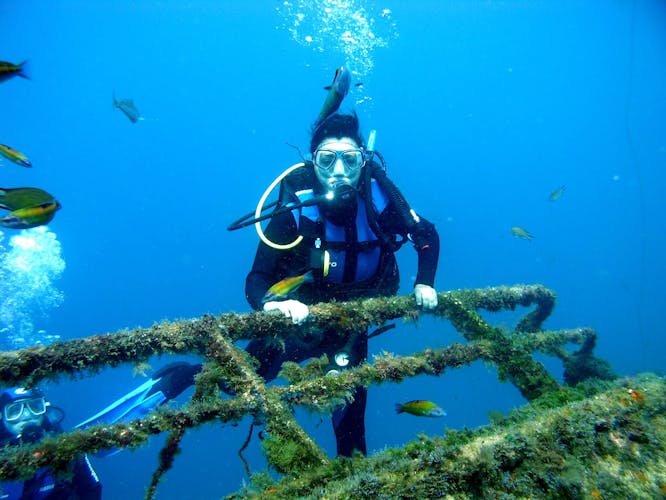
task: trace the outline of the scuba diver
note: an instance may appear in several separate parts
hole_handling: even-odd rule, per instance
[[[383,159],[374,149],[374,130],[365,143],[356,114],[339,114],[336,109],[314,124],[310,144],[311,158],[281,176],[279,197],[272,215],[259,218],[260,206],[253,221],[271,218],[264,232],[257,228],[261,238],[251,270],[246,279],[246,299],[255,310],[280,311],[297,325],[303,323],[309,315],[308,304],[333,300],[344,301],[360,298],[395,295],[399,288],[399,274],[395,253],[406,241],[412,241],[418,256],[418,269],[414,290],[417,304],[428,310],[437,306],[437,296],[434,285],[439,253],[439,237],[434,225],[415,212],[386,174]],[[356,334],[345,341],[323,330],[319,335],[287,339],[284,348],[261,339],[251,341],[245,350],[260,362],[258,373],[268,381],[274,379],[284,361],[300,361],[326,353],[330,362],[328,373],[335,374],[344,369],[357,366],[366,360],[370,333]],[[352,403],[332,414],[338,455],[350,456],[355,449],[366,455],[364,419],[367,389],[360,387],[354,391]]]
[[[349,73],[342,67],[337,71],[327,99],[313,127],[310,143],[310,158],[288,169],[272,183],[259,204],[252,220],[261,238],[252,267],[246,279],[245,293],[249,303],[255,310],[278,311],[298,325],[305,322],[309,314],[308,304],[395,295],[399,288],[399,273],[395,254],[407,241],[411,241],[418,255],[418,267],[414,290],[416,304],[428,310],[437,307],[437,294],[434,285],[439,255],[439,237],[434,225],[413,210],[399,190],[387,176],[383,157],[374,149],[375,135],[373,130],[364,141],[357,114],[341,114],[336,111],[349,88]],[[326,354],[330,362],[327,373],[334,376],[343,370],[361,365],[367,358],[369,338],[387,330],[386,325],[373,332],[361,331],[344,340],[328,330],[288,338],[282,348],[269,340],[254,339],[245,350],[260,362],[258,373],[267,381],[274,380],[284,361],[299,362]],[[152,378],[77,427],[131,420],[145,415],[153,409],[176,396],[192,384],[202,365],[182,363],[169,364],[155,373]],[[338,455],[351,456],[355,449],[366,455],[365,424],[366,388],[358,387],[350,403],[334,412],[332,417]],[[274,210],[268,216],[260,216],[265,198],[279,183],[280,191]],[[247,216],[228,227],[235,230],[246,225]],[[257,222],[270,218],[264,235]]]
[[[92,417],[79,424],[75,428],[85,428],[92,425],[131,421],[144,416],[154,409],[177,396],[194,383],[194,377],[201,369],[201,365],[182,362],[175,362],[162,367],[151,378]],[[2,425],[0,431],[0,444],[14,446],[36,442],[46,435],[63,432],[60,424],[64,417],[64,411],[52,405],[38,388],[16,387],[4,390],[0,396],[0,407],[2,411]],[[68,474],[56,476],[47,468],[39,470],[31,479],[24,481],[7,481],[0,483],[0,499],[44,500],[67,499],[96,500],[101,498],[102,486],[87,456],[82,455],[71,462]],[[115,448],[98,452],[95,456],[106,457],[121,451]]]
[[[437,307],[437,294],[434,285],[439,255],[439,237],[434,225],[413,210],[399,190],[387,176],[383,156],[374,148],[375,132],[371,130],[366,143],[361,133],[357,114],[340,114],[337,110],[350,88],[351,73],[341,66],[337,71],[321,110],[314,123],[310,143],[310,158],[289,168],[273,181],[260,200],[256,210],[231,224],[228,229],[233,230],[254,224],[261,239],[252,268],[247,276],[245,291],[248,302],[256,310],[280,312],[297,324],[303,323],[309,315],[308,304],[395,295],[399,288],[399,273],[395,254],[407,241],[411,241],[418,255],[418,267],[414,290],[417,305],[429,310]],[[343,340],[325,330],[286,339],[283,347],[262,339],[251,340],[245,350],[260,362],[257,372],[267,381],[275,379],[284,361],[298,362],[327,353],[330,363],[327,374],[334,375],[345,369],[360,365],[367,359],[368,339],[389,329],[394,325],[385,325],[370,333],[363,331]],[[151,380],[81,425],[125,419],[128,411],[139,416],[183,391],[201,369],[201,364],[178,363],[159,370]],[[366,388],[360,387],[354,391],[352,402],[332,414],[338,455],[351,456],[355,449],[366,455],[365,426]],[[277,202],[265,205],[266,198],[278,184],[280,188]],[[270,218],[264,234],[259,222]],[[275,206],[271,213],[262,216],[262,211]],[[220,389],[225,392],[232,392],[222,383]]]
[[[2,425],[0,429],[0,441],[5,446],[17,446],[23,443],[34,443],[46,435],[63,432],[60,423],[64,417],[64,411],[51,405],[45,398],[42,392],[37,388],[27,389],[20,387],[14,387],[3,391],[0,397],[0,407],[2,411]],[[69,465],[68,474],[55,475],[47,468],[39,469],[31,479],[23,481],[4,481],[0,483],[0,499],[42,500],[69,499],[97,500],[101,498],[102,485],[87,456],[83,455],[74,459]]]

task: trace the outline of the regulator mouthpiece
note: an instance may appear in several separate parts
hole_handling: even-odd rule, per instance
[[[44,435],[44,430],[42,426],[34,424],[30,424],[23,429],[18,437],[22,443],[34,443],[40,440]]]
[[[327,199],[333,202],[340,201],[344,202],[354,198],[356,195],[356,189],[352,186],[346,183],[341,183],[332,187],[334,189],[327,194]]]

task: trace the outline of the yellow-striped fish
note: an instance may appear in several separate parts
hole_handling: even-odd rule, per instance
[[[439,417],[446,416],[446,412],[436,404],[427,400],[413,400],[406,403],[396,403],[395,407],[396,413],[408,413],[416,416],[435,417]]]
[[[14,149],[4,144],[0,144],[0,155],[17,164],[21,166],[29,168],[32,167],[31,163],[25,155]]]
[[[26,72],[26,67],[27,61],[23,61],[19,65],[4,61],[0,61],[0,82],[7,80],[15,76],[18,76],[26,79],[30,79]]]
[[[312,282],[314,278],[311,270],[299,276],[289,277],[284,279],[271,286],[266,293],[263,298],[264,303],[276,300],[280,300],[284,299],[297,290],[302,284]]]
[[[0,188],[0,208],[13,211],[23,208],[35,206],[56,201],[53,195],[39,188],[24,187],[22,188]]]
[[[553,202],[558,200],[562,195],[566,189],[566,185],[561,185],[549,195],[548,200],[548,201]]]
[[[513,226],[515,227],[511,227],[511,231],[514,236],[521,239],[528,240],[532,240],[535,238],[534,237],[530,232],[523,228],[518,226]]]
[[[4,227],[15,229],[25,229],[44,225],[51,221],[55,215],[55,212],[61,208],[60,202],[54,201],[52,202],[30,207],[22,208],[11,212],[0,220],[0,225]]]

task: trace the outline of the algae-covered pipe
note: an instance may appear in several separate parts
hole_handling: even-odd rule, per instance
[[[218,316],[205,315],[198,319],[157,323],[148,328],[137,328],[114,333],[26,348],[21,350],[0,352],[0,383],[8,385],[33,385],[42,380],[55,380],[64,375],[74,377],[98,372],[104,368],[117,366],[122,363],[143,361],[154,355],[173,353],[204,353],[211,338],[221,332],[232,341],[243,339],[266,338],[281,339],[305,329],[335,331],[343,335],[352,330],[378,325],[395,318],[414,319],[425,312],[418,308],[412,296],[395,296],[360,300],[343,303],[324,303],[311,306],[311,314],[306,324],[301,326],[294,325],[278,313],[223,314]],[[547,310],[538,301],[552,302],[553,293],[541,285],[519,286],[479,290],[462,290],[439,293],[439,307],[430,313],[447,318],[450,304],[458,302],[467,307],[484,307],[495,311],[499,304],[511,310],[518,305],[537,304],[537,309]]]

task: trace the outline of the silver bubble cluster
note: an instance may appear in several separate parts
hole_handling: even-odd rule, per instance
[[[398,37],[396,25],[392,19],[392,12],[388,9],[376,8],[361,0],[285,0],[276,8],[283,21],[283,26],[297,43],[309,47],[318,52],[338,51],[353,71],[359,78],[369,74],[374,67],[373,53],[376,48],[388,46],[389,42]]]
[[[34,321],[45,317],[51,309],[58,307],[64,300],[64,293],[53,284],[62,274],[65,268],[65,262],[61,256],[61,245],[54,233],[49,231],[44,225],[33,229],[23,230],[9,238],[7,247],[3,246],[5,235],[0,231],[0,318],[0,349],[15,349],[37,344],[46,344],[58,339],[58,335],[51,335],[42,330],[35,331]]]

